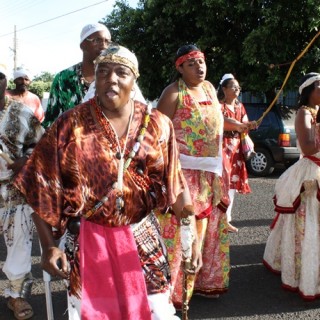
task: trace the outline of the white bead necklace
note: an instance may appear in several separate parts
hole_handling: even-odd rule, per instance
[[[121,149],[119,138],[114,127],[108,118],[104,113],[102,110],[103,115],[110,125],[115,135],[117,144],[117,146],[118,144],[116,157],[119,161],[118,167],[117,184],[116,188],[122,193],[123,189],[123,185],[124,167],[124,157],[126,149],[129,134],[133,117],[134,111],[133,103],[131,100],[131,112],[128,125],[126,136],[124,144],[123,149]]]

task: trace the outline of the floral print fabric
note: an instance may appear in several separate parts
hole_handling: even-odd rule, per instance
[[[209,295],[226,291],[229,283],[229,270],[230,266],[229,255],[229,241],[226,223],[226,214],[216,205],[224,203],[224,209],[228,204],[227,187],[225,172],[222,178],[213,173],[199,170],[183,169],[184,175],[187,181],[194,206],[196,215],[202,219],[197,219],[197,232],[199,240],[199,245],[204,254],[203,258],[204,264],[197,276],[188,276],[187,285],[187,300],[191,299],[193,292],[204,292]],[[209,101],[198,102],[191,96],[185,83],[180,79],[178,83],[179,91],[179,100],[176,112],[172,120],[175,130],[180,152],[186,155],[205,157],[214,157],[219,154],[221,146],[221,139],[219,135],[222,130],[223,123],[221,109],[216,97],[209,83],[204,82],[203,86]],[[172,298],[174,305],[181,309],[183,292],[181,264],[181,247],[179,223],[174,215],[168,213],[164,215],[158,215],[160,222],[163,237],[167,247],[172,276],[173,291]],[[211,267],[214,260],[215,268]]]
[[[228,176],[230,189],[234,189],[243,194],[250,193],[251,191],[248,181],[248,176],[244,156],[242,150],[240,136],[240,132],[229,131],[225,131],[223,140],[223,144],[225,160],[225,166]],[[228,108],[226,104],[222,104],[222,111],[224,116],[231,119],[234,119],[240,122],[243,122],[243,119],[246,114],[243,104],[240,103],[235,105],[235,110],[234,112]]]

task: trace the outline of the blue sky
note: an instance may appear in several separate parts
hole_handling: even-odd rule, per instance
[[[9,48],[13,48],[14,36],[14,27],[16,24],[17,34],[17,66],[25,66],[35,75],[39,74],[43,71],[47,71],[55,73],[80,61],[82,57],[82,53],[79,47],[79,40],[82,27],[87,24],[93,22],[98,22],[112,11],[115,0],[10,0],[10,1],[0,1],[0,19],[1,23],[0,34],[0,63],[5,63],[8,67],[9,71],[13,71],[13,51]],[[133,7],[137,6],[138,0],[129,0],[128,3]],[[40,25],[28,28],[27,27],[38,24]],[[40,23],[47,20],[52,20],[41,24]],[[60,16],[60,18],[53,19]]]

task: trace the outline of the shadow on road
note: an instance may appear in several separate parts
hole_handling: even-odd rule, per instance
[[[258,219],[254,220],[237,220],[235,224],[236,224],[237,228],[249,227],[266,226],[270,226],[273,220],[274,219]]]
[[[235,319],[239,318],[244,319],[274,319],[274,316],[266,317],[269,315],[278,314],[280,319],[293,319],[283,314],[304,311],[310,309],[315,309],[320,307],[320,301],[306,302],[296,293],[286,291],[281,288],[281,281],[280,276],[275,275],[266,269],[262,264],[262,260],[265,244],[255,245],[231,246],[231,261],[232,267],[230,275],[230,287],[229,291],[218,299],[209,299],[197,296],[193,297],[191,302],[189,315],[191,319],[224,319],[231,318]],[[305,319],[297,316],[296,319]],[[308,319],[317,319],[312,317]]]

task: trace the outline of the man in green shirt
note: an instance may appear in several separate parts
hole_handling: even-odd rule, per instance
[[[51,87],[45,118],[42,124],[45,128],[51,126],[61,113],[81,103],[90,85],[94,80],[94,59],[100,54],[102,50],[106,48],[111,41],[111,34],[104,24],[97,23],[85,25],[83,28],[80,35],[80,47],[83,52],[83,57],[82,61],[56,74]]]

